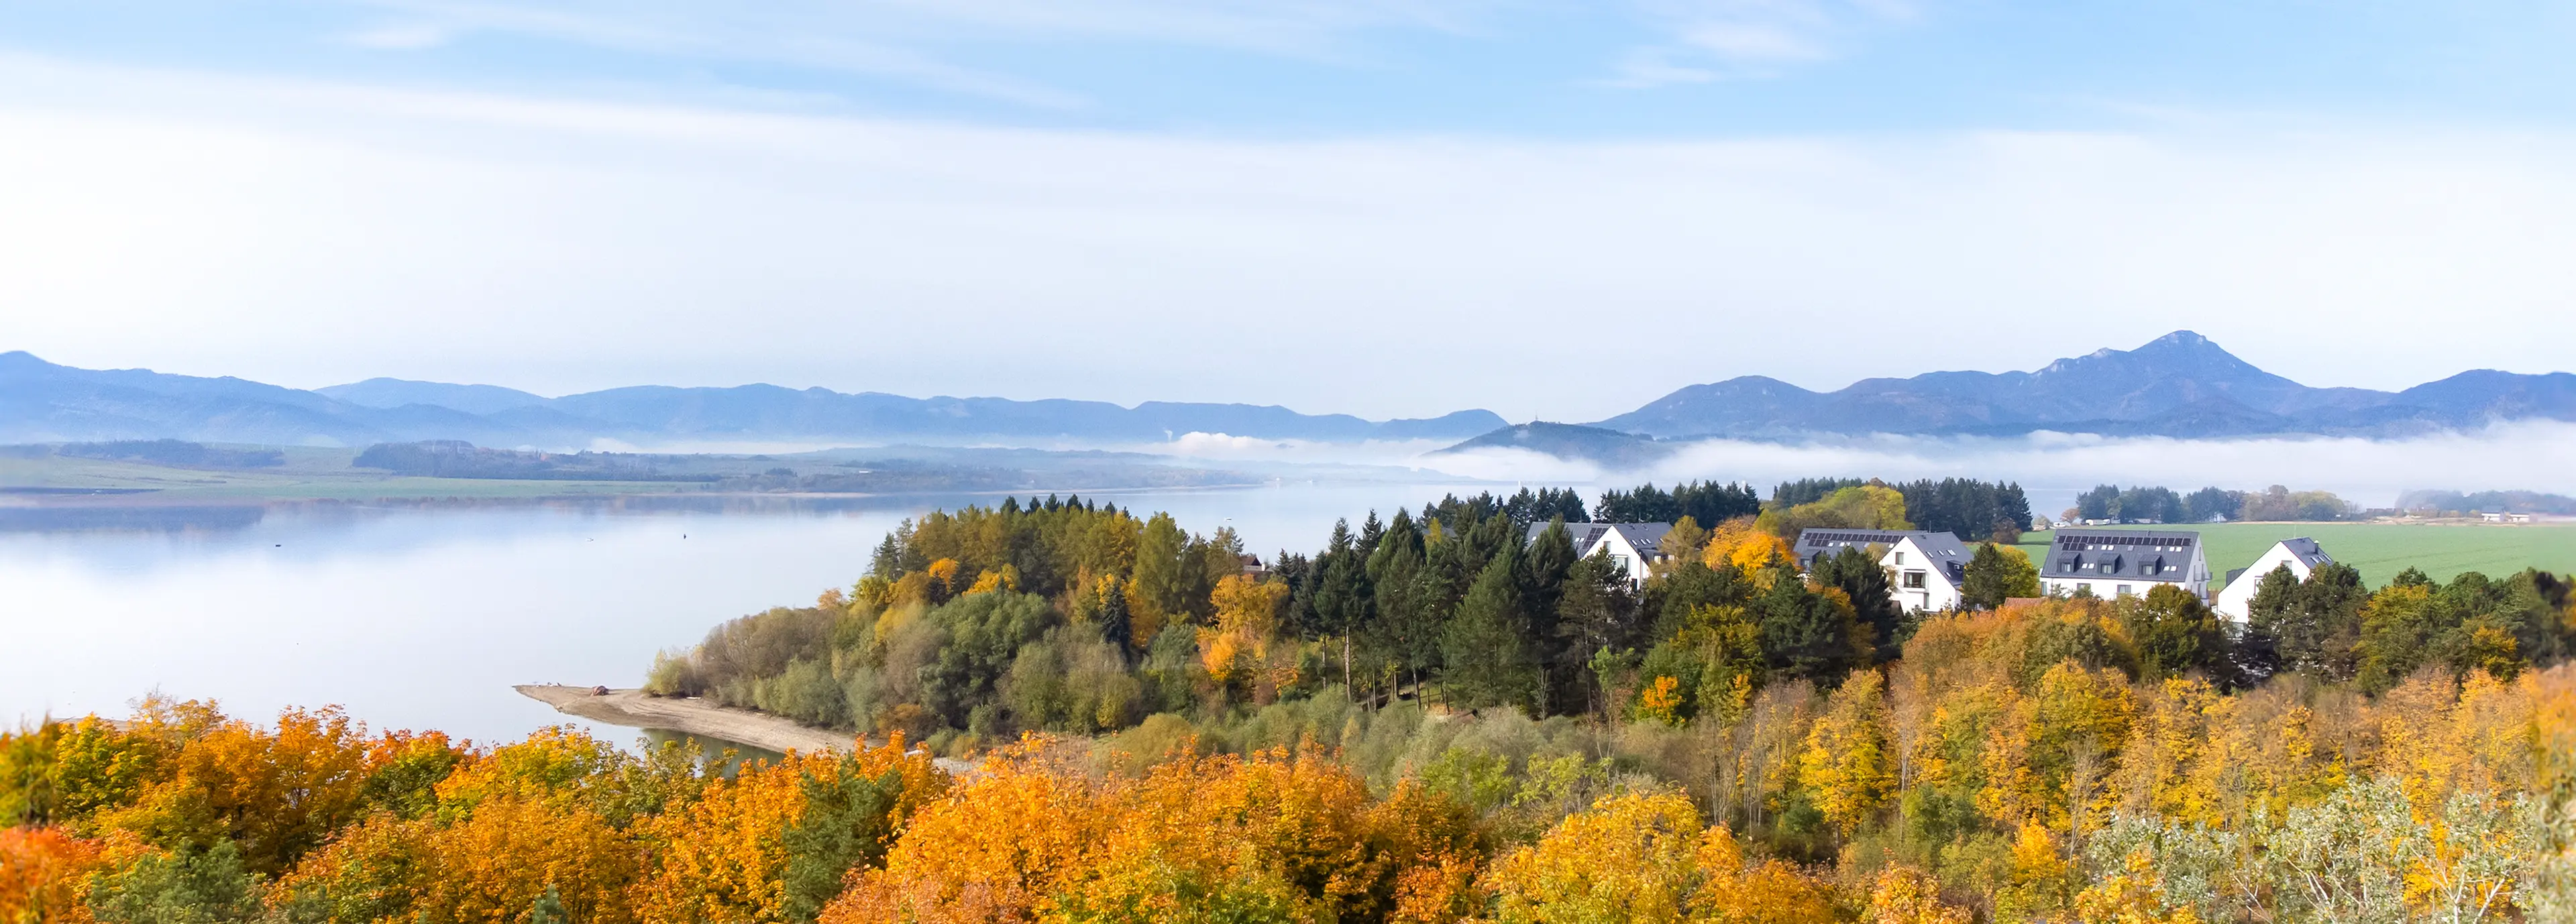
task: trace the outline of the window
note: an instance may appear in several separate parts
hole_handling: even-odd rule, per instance
[[[1894,553],[1893,564],[1902,567],[1905,563],[1905,554],[1900,551]]]
[[[2119,584],[2116,591],[2118,596],[2125,597],[2133,595],[2132,585],[2125,584]]]
[[[1629,561],[1626,555],[1612,555],[1610,558],[1611,562],[1615,568],[1621,571],[1625,571],[1629,570]]]
[[[1907,589],[1921,589],[1925,587],[1925,572],[1921,571],[1904,571],[1902,586]]]
[[[2090,593],[2093,588],[2091,582],[2083,582],[2078,584],[2078,588],[2079,592]]]

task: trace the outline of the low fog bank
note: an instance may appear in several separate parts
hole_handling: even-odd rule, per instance
[[[1792,444],[1718,439],[1679,444],[1653,464],[1620,469],[1521,449],[1496,448],[1439,454],[1446,442],[1421,440],[1338,443],[1188,433],[1166,442],[1124,444],[1025,440],[956,447],[948,450],[969,457],[981,451],[1135,453],[1174,465],[1232,470],[1264,479],[1392,482],[1490,482],[1506,492],[1516,485],[1567,485],[1593,489],[1692,480],[1747,481],[1766,491],[1778,481],[1810,477],[1873,477],[1896,480],[1953,476],[2018,481],[2039,513],[2052,514],[2072,505],[2077,494],[2099,483],[2161,485],[2185,492],[2208,484],[2248,491],[2279,483],[2298,490],[2327,489],[2362,507],[2390,507],[2405,490],[2531,490],[2576,494],[2576,423],[2530,420],[2466,432],[2393,440],[2300,436],[2206,440],[2051,433],[2002,438],[1897,436],[1837,437]],[[651,447],[647,451],[789,453],[830,449],[864,456],[869,450],[844,444],[734,443]],[[895,455],[907,455],[906,447],[880,447]]]
[[[2414,489],[2484,490],[2513,488],[2576,494],[2576,423],[2528,422],[2492,426],[2484,430],[2399,440],[2311,437],[2197,440],[2045,433],[2009,438],[1883,436],[1792,444],[1715,440],[1685,444],[1654,464],[1621,471],[1514,448],[1422,457],[1415,463],[1467,478],[1534,483],[1666,484],[1690,479],[1745,480],[1765,490],[1779,481],[1805,477],[1877,477],[1894,481],[1955,476],[2018,481],[2031,499],[2033,512],[2052,514],[2072,505],[2077,494],[2099,483],[2164,485],[2184,492],[2207,485],[2254,490],[2273,484],[2332,491],[2362,507],[2390,507],[2403,491]]]

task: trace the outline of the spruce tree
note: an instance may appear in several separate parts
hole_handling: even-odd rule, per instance
[[[1525,706],[1531,702],[1538,682],[1525,636],[1526,624],[1510,557],[1498,557],[1479,574],[1443,630],[1441,641],[1446,663],[1443,686],[1458,705],[1474,708],[1497,705]]]
[[[1904,607],[1894,598],[1886,571],[1868,551],[1856,546],[1845,546],[1836,555],[1819,558],[1812,575],[1820,585],[1838,587],[1850,598],[1858,621],[1870,628],[1878,660],[1891,660],[1897,655],[1907,634],[1908,620]]]

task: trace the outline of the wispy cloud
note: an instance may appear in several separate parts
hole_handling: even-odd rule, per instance
[[[360,47],[391,50],[407,50],[437,47],[447,43],[457,35],[454,29],[442,25],[414,22],[383,25],[343,35],[342,40],[348,44]]]
[[[1640,88],[1728,79],[1757,79],[1781,76],[1791,67],[1826,61],[1856,52],[1877,30],[1915,20],[1920,12],[1908,0],[1644,0],[1639,12],[1665,39],[1630,50],[1613,63],[1613,76],[1602,82],[1616,86]]]
[[[0,343],[73,364],[236,375],[311,387],[377,375],[499,382],[552,394],[647,381],[1117,400],[1238,400],[1390,418],[1488,406],[1514,419],[1599,420],[1689,383],[1760,373],[1820,388],[1941,368],[2021,369],[2186,327],[2203,331],[2257,365],[2311,384],[2401,388],[2479,365],[2533,372],[2563,368],[2576,280],[2560,269],[2576,237],[2576,136],[2312,128],[2267,134],[2000,133],[1747,139],[1657,144],[1406,137],[1292,141],[834,118],[67,65],[0,57],[1,174],[47,179],[1,186],[0,303],[41,308],[0,314]],[[1575,385],[1533,369],[1613,343],[1629,372]],[[1002,365],[954,362],[958,337],[1042,345]],[[1423,343],[1485,343],[1493,355],[1423,375]],[[1836,349],[1796,349],[1828,328]]]
[[[367,5],[400,12],[404,21],[344,37],[350,43],[389,50],[431,47],[474,33],[504,34],[640,53],[776,64],[893,79],[940,90],[1052,109],[1082,108],[1088,103],[1078,94],[993,70],[956,64],[938,51],[948,43],[976,40],[1127,40],[1194,45],[1308,58],[1331,57],[1346,36],[1375,30],[1462,31],[1511,0],[1112,0],[790,0],[746,6],[652,0],[363,0]]]
[[[587,46],[687,58],[771,63],[897,80],[942,91],[1055,110],[1084,108],[1090,102],[1079,94],[1002,73],[954,64],[910,45],[867,38],[878,31],[845,22],[804,22],[774,11],[765,16],[723,15],[718,9],[699,12],[693,5],[478,2],[438,0],[383,0],[375,5],[398,9],[418,18],[420,23],[359,34],[351,40],[374,47],[417,48],[476,33],[529,36]]]

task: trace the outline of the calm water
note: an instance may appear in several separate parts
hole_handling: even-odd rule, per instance
[[[128,702],[153,689],[180,698],[215,698],[233,715],[264,718],[284,706],[337,704],[376,728],[436,728],[482,740],[510,738],[569,719],[509,689],[527,681],[634,686],[657,650],[688,645],[718,621],[777,605],[798,605],[860,576],[872,547],[901,519],[938,506],[998,502],[989,496],[731,503],[713,500],[426,508],[305,505],[179,513],[49,516],[19,508],[0,518],[0,720],[87,714],[124,715]],[[1334,517],[1420,506],[1455,488],[1378,484],[1102,494],[1122,507],[1172,511],[1185,527],[1204,532],[1230,524],[1265,558],[1280,547],[1309,552],[1323,543]],[[599,731],[623,742],[635,733],[610,727]]]

